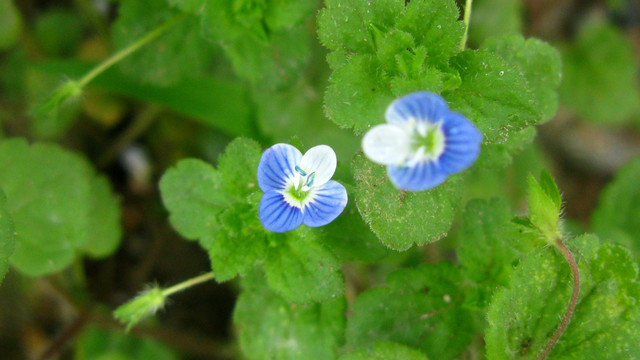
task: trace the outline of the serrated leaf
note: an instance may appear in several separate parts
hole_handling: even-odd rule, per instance
[[[637,258],[640,259],[640,189],[638,186],[638,180],[640,177],[640,157],[634,159],[624,166],[616,175],[613,181],[607,185],[600,197],[598,205],[593,214],[591,228],[602,237],[618,241],[627,246],[632,250]]]
[[[557,239],[561,238],[561,234],[559,225],[560,217],[560,209],[556,204],[551,196],[545,192],[544,188],[538,183],[532,175],[528,176],[528,199],[529,217],[532,223],[550,244],[554,244]]]
[[[73,254],[76,248],[82,246],[86,240],[88,227],[88,217],[90,205],[89,192],[89,172],[84,161],[54,145],[42,144],[29,145],[22,139],[13,139],[0,142],[0,184],[7,197],[6,207],[14,222],[18,244],[17,252],[21,252],[26,247],[44,252],[62,253],[67,252]],[[32,274],[39,273],[42,269],[33,268]],[[11,261],[18,267],[16,256]],[[36,250],[34,257],[40,256]]]
[[[329,118],[341,127],[353,128],[357,135],[362,133],[374,125],[383,122],[386,107],[393,101],[394,97],[388,85],[391,79],[377,72],[377,60],[371,55],[354,55],[349,58],[349,62],[340,68],[334,71],[330,78],[331,83],[325,94],[326,111]]]
[[[89,235],[82,248],[84,252],[93,257],[100,258],[110,255],[115,251],[120,243],[122,232],[120,222],[120,205],[113,192],[107,178],[100,176],[95,176],[90,179],[91,203],[89,222]]]
[[[339,360],[428,360],[426,356],[418,350],[393,342],[380,342],[373,345],[372,349],[361,350],[345,355],[341,356]]]
[[[550,119],[555,115],[558,105],[558,94],[557,90],[561,82],[562,68],[560,54],[554,47],[540,40],[533,38],[525,40],[519,33],[490,39],[483,44],[482,48],[490,51],[499,56],[508,63],[521,71],[532,91],[541,112],[541,118],[537,121],[541,123]]]
[[[356,203],[362,216],[383,244],[395,250],[406,250],[414,244],[424,245],[440,239],[446,235],[452,223],[460,192],[460,176],[452,176],[443,184],[431,190],[419,192],[404,192],[397,189],[392,185],[387,176],[385,167],[373,163],[360,154],[353,159],[352,167],[357,185],[355,191]]]
[[[581,27],[574,42],[563,50],[564,70],[564,77],[560,90],[562,102],[568,106],[586,120],[597,123],[606,124],[621,124],[639,111],[640,88],[638,84],[638,63],[633,54],[633,46],[620,30],[614,26],[603,21],[591,21]]]
[[[462,35],[463,25],[457,21],[458,11],[454,1],[416,0],[405,5],[403,1],[391,0],[381,2],[357,1],[345,3],[338,1],[328,2],[319,19],[319,35],[322,42],[333,51],[327,58],[334,71],[330,78],[330,85],[325,95],[325,104],[328,117],[342,127],[353,128],[357,135],[382,122],[385,110],[394,98],[416,91],[428,91],[439,93],[445,89],[451,89],[459,86],[459,78],[455,70],[450,69],[447,62],[448,58],[459,51],[458,44]]]
[[[97,177],[86,160],[53,144],[37,143],[30,145],[23,139],[10,139],[0,142],[0,184],[7,197],[6,208],[14,222],[17,242],[16,251],[11,260],[12,265],[25,274],[32,276],[38,276],[58,271],[71,263],[79,249],[95,256],[105,256],[114,251],[119,239],[119,209],[114,203],[113,195],[105,188],[109,185]],[[101,215],[105,218],[93,219],[89,216]]]
[[[227,147],[224,153],[218,158],[218,169],[223,179],[223,188],[228,194],[233,195],[239,198],[244,198],[251,193],[255,192],[258,188],[256,176],[258,165],[262,154],[262,150],[259,144],[252,140],[244,138],[238,138],[231,142]]]
[[[8,211],[6,207],[6,197],[0,188],[0,285],[8,269],[10,256],[14,253],[15,245],[15,240],[14,227]]]
[[[233,314],[234,324],[238,331],[240,347],[247,358],[252,360],[269,359],[336,359],[337,349],[343,343],[346,303],[344,296],[321,303],[303,304],[291,304],[286,301],[263,286],[247,288],[240,294]]]
[[[341,265],[336,256],[318,242],[311,229],[303,226],[295,230],[282,234],[271,234],[275,243],[269,248],[264,267],[268,284],[280,295],[291,302],[302,303],[314,301],[324,301],[341,296],[344,290],[344,280],[340,272]]]
[[[452,110],[457,111],[468,117],[482,131],[485,143],[501,143],[506,141],[512,132],[519,131],[540,121],[541,115],[535,96],[522,73],[516,68],[508,64],[496,55],[486,51],[476,51],[466,50],[451,59],[451,66],[459,72],[463,83],[456,90],[443,92],[443,97],[448,101]]]
[[[166,172],[160,181],[160,190],[164,204],[170,213],[170,221],[173,227],[184,237],[191,240],[199,240],[206,249],[213,235],[220,228],[216,217],[230,203],[230,199],[223,191],[223,182],[221,174],[210,165],[200,160],[192,159],[181,160],[177,165]]]
[[[150,338],[144,337],[139,337],[139,335],[127,335],[118,331],[109,331],[96,326],[90,326],[80,334],[74,344],[74,358],[78,360],[88,360],[92,359],[105,360],[130,360],[143,359],[166,360],[177,360],[178,358],[170,348]]]
[[[143,83],[150,83],[166,86],[188,78],[196,78],[204,74],[211,60],[212,50],[212,45],[202,38],[200,34],[200,19],[194,16],[184,15],[184,17],[162,34],[125,58],[119,65],[120,69],[129,76],[138,80]],[[166,0],[150,0],[148,1],[124,1],[120,3],[118,12],[119,16],[113,26],[113,41],[117,49],[123,49],[142,38],[149,32],[174,19],[179,13],[171,10]]]
[[[372,41],[371,30],[373,26],[383,30],[392,28],[398,15],[404,11],[404,5],[402,1],[396,0],[382,0],[374,2],[363,0],[350,1],[336,0],[327,0],[325,9],[321,11],[318,20],[318,35],[322,43],[331,50],[344,50],[355,53],[372,53],[375,46]]]
[[[574,315],[565,333],[549,355],[549,359],[630,359],[640,357],[640,346],[636,340],[640,335],[638,328],[640,316],[637,306],[640,286],[637,282],[637,269],[633,265],[627,251],[617,246],[599,244],[598,238],[592,235],[583,235],[568,243],[579,264],[581,281],[580,294]],[[540,249],[523,259],[512,274],[509,288],[499,291],[493,299],[488,312],[489,326],[486,337],[488,359],[536,359],[559,324],[560,319],[567,307],[573,284],[568,264],[553,246]]]
[[[267,243],[265,231],[258,218],[257,207],[248,205],[244,203],[236,203],[222,212],[219,216],[219,221],[223,226],[216,232],[211,240],[206,241],[210,244],[208,250],[212,268],[217,281],[225,281],[246,273],[253,267],[256,262],[263,259],[267,251]]]
[[[377,287],[360,294],[353,304],[353,313],[347,324],[347,348],[359,348],[370,347],[381,341],[391,341],[419,349],[432,359],[455,359],[466,349],[474,335],[473,322],[471,314],[458,305],[462,300],[462,293],[455,287],[459,284],[451,281],[460,281],[460,275],[452,264],[444,262],[437,265],[424,265],[414,269],[402,269],[396,274],[391,274],[391,287]]]
[[[406,6],[406,13],[400,18],[399,18],[396,25],[398,29],[406,31],[414,35],[418,44],[424,45],[428,49],[427,54],[428,62],[434,65],[440,65],[445,63],[452,56],[459,52],[459,45],[463,35],[465,26],[462,22],[457,21],[460,15],[455,1],[445,0],[412,0]]]

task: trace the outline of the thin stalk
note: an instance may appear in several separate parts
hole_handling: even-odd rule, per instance
[[[465,29],[462,40],[460,46],[460,48],[463,52],[465,49],[468,36],[468,32],[471,16],[472,8],[472,4],[473,0],[466,0],[465,5],[463,20],[463,21],[465,25]]]
[[[213,279],[214,275],[213,271],[206,273],[187,280],[178,284],[172,286],[163,290],[162,291],[163,296],[167,297],[171,295],[191,287],[199,284]]]
[[[569,305],[558,327],[550,340],[544,349],[537,358],[537,360],[544,360],[552,350],[568,326],[575,311],[579,294],[580,286],[580,282],[578,266],[572,253],[560,239],[556,239],[556,245],[570,266],[573,276],[573,290]]]
[[[185,16],[181,14],[170,19],[166,22],[148,33],[144,36],[105,60],[82,77],[78,82],[78,86],[82,88],[103,72],[143,46],[161,35],[166,31],[184,19]]]

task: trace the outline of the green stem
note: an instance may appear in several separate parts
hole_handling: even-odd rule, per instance
[[[552,350],[568,326],[575,311],[579,294],[580,286],[579,273],[578,266],[572,253],[560,239],[556,239],[556,245],[567,261],[572,271],[573,277],[573,290],[569,305],[557,329],[543,351],[539,355],[536,360],[544,360]]]
[[[162,291],[163,297],[167,297],[181,291],[204,282],[214,279],[214,274],[212,270],[211,272],[206,273],[187,280],[178,284],[172,286],[163,290]]]
[[[472,4],[473,0],[466,0],[463,19],[465,25],[465,29],[462,40],[460,45],[460,49],[463,51],[465,50],[468,36],[468,32],[471,16],[472,8]]]
[[[181,14],[174,17],[158,27],[151,31],[141,38],[127,47],[121,50],[104,61],[82,77],[77,83],[80,88],[82,88],[103,72],[143,46],[161,35],[170,28],[184,19],[185,15]]]

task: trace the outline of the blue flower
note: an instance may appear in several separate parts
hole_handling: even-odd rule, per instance
[[[366,133],[362,142],[363,151],[368,158],[377,163],[387,165],[388,174],[393,184],[400,190],[419,191],[432,188],[443,182],[449,175],[462,171],[471,165],[479,155],[482,136],[479,130],[463,115],[450,111],[445,101],[438,95],[426,92],[416,92],[395,100],[387,109],[386,116],[387,123],[375,126]]]
[[[342,213],[347,203],[347,193],[344,186],[335,181],[330,181],[335,171],[337,162],[335,153],[331,147],[324,145],[315,146],[307,151],[303,156],[299,150],[289,144],[276,144],[265,151],[262,156],[258,168],[258,183],[264,194],[261,199],[259,207],[259,218],[266,229],[275,232],[285,232],[295,229],[303,223],[308,226],[313,227],[323,226],[329,223]]]

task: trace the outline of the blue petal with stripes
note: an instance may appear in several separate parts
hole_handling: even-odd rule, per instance
[[[301,209],[291,205],[286,202],[283,194],[275,190],[270,190],[265,193],[261,199],[259,207],[259,218],[265,228],[270,231],[280,233],[289,231],[294,229],[302,224],[304,216]]]
[[[259,186],[264,192],[259,205],[259,218],[265,228],[270,231],[279,233],[293,230],[303,223],[308,226],[313,227],[323,226],[329,223],[342,213],[347,203],[347,193],[344,186],[335,181],[328,180],[334,175],[337,164],[335,152],[329,146],[319,145],[310,149],[303,155],[293,146],[286,144],[277,144],[264,151],[258,166],[257,173]]]
[[[262,156],[258,166],[258,182],[260,189],[264,192],[277,189],[279,190],[284,189],[287,180],[295,176],[295,166],[302,160],[302,155],[298,149],[291,145],[281,143],[272,146],[265,151]]]
[[[430,189],[444,182],[449,175],[462,171],[472,165],[478,157],[483,136],[473,123],[461,114],[451,111],[443,98],[436,94],[427,92],[416,92],[398,99],[391,103],[386,112],[387,123],[378,125],[370,129],[364,137],[362,143],[363,151],[368,158],[377,163],[387,165],[389,178],[398,189],[409,191],[418,191]]]
[[[304,210],[304,216],[303,223],[310,227],[317,227],[326,225],[331,222],[341,214],[345,207],[348,199],[346,190],[344,186],[335,181],[329,181],[315,191],[313,200],[308,203]]]

